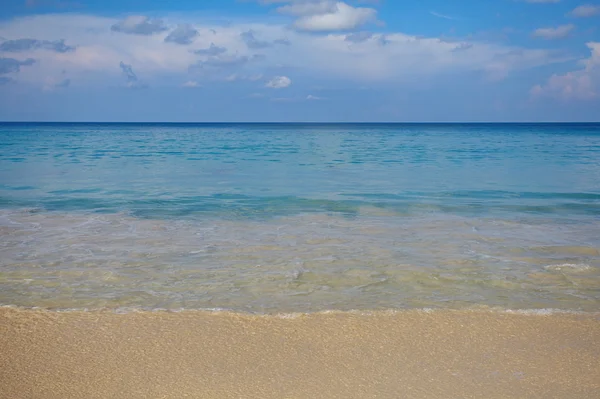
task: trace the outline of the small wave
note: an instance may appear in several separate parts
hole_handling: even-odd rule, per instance
[[[514,309],[500,310],[504,313],[515,314],[525,315],[538,316],[549,316],[557,313],[561,314],[568,313],[566,314],[576,313],[580,313],[576,311],[561,310],[557,309],[548,308],[546,309],[522,309],[512,310]]]
[[[0,309],[8,309],[20,311],[27,311],[49,313],[110,313],[122,315],[136,313],[192,313],[225,314],[263,318],[296,319],[304,317],[327,315],[382,316],[395,316],[403,314],[419,313],[424,314],[471,314],[475,313],[486,314],[510,314],[526,316],[580,315],[585,316],[591,316],[600,318],[600,312],[595,312],[550,308],[528,309],[508,309],[499,307],[477,306],[459,309],[447,308],[405,308],[377,309],[369,310],[365,309],[343,310],[334,309],[309,312],[290,312],[268,313],[252,312],[221,308],[203,308],[199,309],[189,308],[179,308],[175,309],[159,308],[124,307],[114,308],[68,308],[52,309],[41,307],[30,307],[11,305],[0,305]]]
[[[592,266],[587,264],[583,264],[563,263],[565,264],[552,265],[548,265],[543,268],[548,271],[571,272],[583,272],[592,269]]]

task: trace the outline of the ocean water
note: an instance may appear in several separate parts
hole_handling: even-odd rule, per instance
[[[223,309],[261,313],[424,308],[558,309],[591,312],[600,310],[600,124],[6,124],[0,124],[0,305],[62,309]]]

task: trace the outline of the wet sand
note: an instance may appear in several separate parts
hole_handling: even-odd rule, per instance
[[[56,312],[0,308],[0,398],[262,398],[504,398],[600,398],[600,318],[596,315],[553,314],[549,315],[529,315],[482,311],[413,311],[365,314],[343,313],[320,313],[294,317],[256,316],[223,312],[137,312],[122,314],[107,312]]]

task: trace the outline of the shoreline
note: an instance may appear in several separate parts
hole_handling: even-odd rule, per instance
[[[262,312],[223,308],[157,308],[123,307],[65,308],[50,308],[39,306],[28,306],[0,304],[0,315],[4,309],[22,312],[57,313],[87,313],[124,315],[129,314],[177,314],[181,313],[198,314],[227,314],[233,316],[264,318],[296,318],[310,316],[339,315],[360,316],[364,317],[375,316],[391,316],[403,314],[420,313],[426,314],[439,313],[464,313],[503,314],[542,317],[556,315],[578,315],[592,318],[597,317],[600,321],[600,311],[591,311],[554,308],[505,308],[497,306],[481,305],[460,308],[452,307],[427,307],[417,308],[407,307],[403,308],[349,309],[330,309],[310,311],[282,311]]]
[[[600,392],[600,319],[597,313],[537,312],[482,310],[410,310],[359,312],[325,312],[301,314],[258,315],[223,311],[132,311],[124,314],[111,311],[53,311],[0,306],[0,398],[318,398],[579,398],[596,397]]]

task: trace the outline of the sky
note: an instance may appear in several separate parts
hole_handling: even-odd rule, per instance
[[[3,0],[0,9],[0,121],[245,122],[449,122],[600,121],[600,0],[419,0],[178,0]]]

